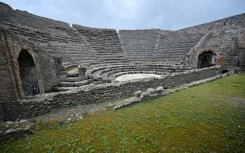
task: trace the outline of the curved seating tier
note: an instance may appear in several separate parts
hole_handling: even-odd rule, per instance
[[[142,64],[132,64],[112,65],[107,65],[94,67],[88,70],[87,69],[86,76],[89,78],[95,80],[109,81],[109,80],[113,81],[116,77],[127,74],[143,73],[148,74],[152,74],[167,75],[174,72],[181,72],[185,70],[185,69],[182,68],[182,66],[175,65],[175,66],[163,64],[144,64],[140,63]]]

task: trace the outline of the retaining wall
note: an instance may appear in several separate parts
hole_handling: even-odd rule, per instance
[[[141,90],[145,90],[148,88],[155,88],[159,86],[169,87],[176,86],[187,83],[211,77],[219,74],[220,67],[216,67],[206,68],[204,69],[194,70],[173,74],[169,76],[159,79],[147,79],[139,81],[128,82],[116,83],[110,83],[99,85],[90,85],[69,91],[61,93],[55,93],[45,94],[33,97],[29,97],[32,99],[25,99],[4,104],[5,120],[11,120],[34,117],[35,116],[47,113],[53,108],[64,107],[88,104],[105,102],[114,99],[118,99],[132,94],[136,91]]]

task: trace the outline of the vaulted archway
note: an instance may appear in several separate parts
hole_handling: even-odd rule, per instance
[[[202,52],[202,53],[198,55],[198,68],[202,68],[214,66],[216,63],[216,54],[212,51],[206,51]]]
[[[40,91],[38,83],[37,73],[34,60],[33,60],[32,56],[27,50],[23,49],[20,53],[18,58],[19,68],[20,77],[22,82],[23,92],[24,90],[24,95],[27,96],[35,95],[39,93],[40,93]]]

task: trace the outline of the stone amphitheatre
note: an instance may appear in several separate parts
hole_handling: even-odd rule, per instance
[[[79,25],[73,25],[71,26],[67,23],[46,18],[34,15],[24,11],[14,10],[6,4],[0,2],[0,82],[1,86],[0,93],[0,120],[13,120],[33,117],[47,113],[54,108],[59,108],[105,102],[114,99],[122,98],[132,94],[139,90],[143,91],[149,88],[156,88],[160,86],[164,88],[168,88],[212,77],[224,73],[245,69],[245,14],[238,15],[204,24],[175,31],[157,29],[137,30],[123,30],[92,28]]]

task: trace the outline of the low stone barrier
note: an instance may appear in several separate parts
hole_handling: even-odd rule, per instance
[[[140,102],[144,100],[147,100],[154,97],[164,96],[169,94],[177,92],[191,87],[194,86],[204,83],[208,82],[221,78],[225,77],[233,73],[232,71],[231,73],[227,73],[218,75],[205,79],[197,81],[195,81],[191,83],[185,84],[173,89],[165,89],[161,86],[160,86],[155,89],[153,88],[149,88],[145,91],[137,91],[134,93],[134,97],[131,97],[115,103],[113,104],[110,103],[110,105],[108,107],[113,109],[114,110],[131,105],[135,103]]]
[[[134,80],[126,82],[116,83],[107,83],[95,85],[94,84],[88,85],[74,89],[69,91],[57,93],[52,93],[39,95],[16,101],[9,102],[4,104],[4,120],[13,120],[33,117],[47,113],[53,108],[65,107],[105,102],[110,100],[122,98],[127,96],[132,95],[138,90],[144,91],[150,88],[156,88],[160,86],[167,88],[184,84],[204,79],[218,75],[220,72],[220,66],[216,66],[214,67],[194,70],[190,70],[185,72],[177,73],[173,73],[168,76],[160,78],[151,78],[140,80]]]

